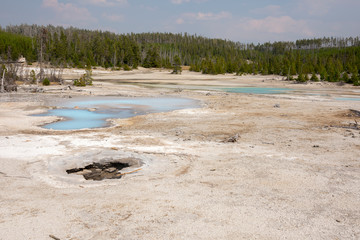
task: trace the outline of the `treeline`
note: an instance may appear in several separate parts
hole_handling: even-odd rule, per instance
[[[0,59],[9,60],[16,60],[22,55],[26,56],[29,61],[36,61],[37,57],[36,48],[34,45],[34,39],[29,37],[23,36],[18,34],[8,33],[0,30]]]
[[[336,81],[342,81],[359,85],[360,57],[360,42],[359,37],[341,38],[333,38],[305,39],[294,42],[279,42],[259,44],[247,44],[219,39],[211,39],[194,35],[165,33],[117,34],[109,32],[84,30],[71,27],[67,28],[50,26],[24,25],[8,26],[4,29],[0,29],[0,58],[16,60],[22,54],[29,62],[41,60],[56,65],[84,68],[86,66],[101,66],[107,68],[121,68],[128,69],[140,66],[149,67],[170,68],[174,65],[175,59],[180,58],[181,64],[190,66],[190,70],[201,72],[205,74],[243,73],[256,74],[275,74],[282,75],[290,79],[296,76],[299,81],[315,80]]]

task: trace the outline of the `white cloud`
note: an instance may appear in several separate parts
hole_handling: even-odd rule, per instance
[[[170,1],[174,4],[181,4],[186,2],[190,2],[190,0],[172,0]]]
[[[159,7],[155,6],[149,6],[142,4],[140,6],[141,9],[145,9],[147,11],[155,11],[159,9]]]
[[[297,8],[300,13],[307,14],[311,16],[322,17],[328,15],[338,15],[339,10],[344,10],[348,12],[353,10],[354,9],[359,9],[360,7],[360,1],[358,0],[344,0],[338,1],[340,0],[296,0],[297,6],[295,4],[295,8]]]
[[[84,3],[88,3],[101,6],[109,6],[120,5],[124,5],[128,3],[128,1],[126,0],[87,0],[83,0]]]
[[[186,22],[201,21],[214,21],[226,18],[231,18],[231,13],[223,11],[222,12],[216,13],[209,12],[207,13],[200,12],[196,13],[186,13],[182,14],[182,16],[176,20],[177,25],[178,24],[182,24]]]
[[[250,11],[250,13],[257,14],[265,15],[268,16],[272,16],[279,15],[283,14],[283,12],[281,8],[281,6],[277,5],[268,5],[268,6],[261,8],[254,9]]]
[[[273,33],[277,34],[294,33],[298,33],[310,37],[314,35],[307,25],[306,21],[302,20],[295,20],[289,16],[273,17],[270,16],[263,19],[246,19],[237,26],[248,32],[254,32]]]
[[[178,18],[176,21],[177,24],[181,24],[185,23],[185,20],[181,18]]]
[[[75,21],[93,22],[97,20],[96,19],[92,17],[88,9],[78,7],[70,3],[62,3],[57,1],[59,0],[43,0],[42,5],[42,7],[52,9],[55,13],[57,18],[62,19],[60,20],[68,22]]]
[[[300,9],[301,9],[311,15],[323,15],[327,14],[332,7],[339,1],[335,0],[300,0],[298,4]],[[343,1],[341,1],[342,3],[343,5]]]
[[[206,2],[209,0],[172,0],[170,1],[174,4],[176,4],[180,5],[178,4],[188,3],[192,1],[192,2],[199,3]]]
[[[103,17],[108,20],[112,22],[123,22],[125,18],[123,15],[111,15],[103,14]]]

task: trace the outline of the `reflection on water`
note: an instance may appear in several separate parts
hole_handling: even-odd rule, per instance
[[[63,117],[67,120],[57,122],[46,125],[42,127],[49,129],[62,130],[89,128],[105,127],[107,122],[103,120],[111,117],[111,115],[94,112],[88,110],[78,109],[53,109],[55,110],[50,110],[46,113],[39,116],[58,116]]]
[[[282,94],[291,92],[295,90],[295,89],[288,88],[284,88],[262,87],[253,87],[249,86],[233,87],[224,87],[213,85],[190,85],[164,84],[140,84],[147,87],[154,87],[167,88],[180,89],[199,90],[220,91],[230,92],[237,93],[261,94]]]
[[[235,88],[222,88],[223,91],[236,93],[240,93],[259,94],[284,94],[294,90],[295,89],[285,88],[276,88],[258,87],[239,87]]]
[[[339,98],[335,98],[335,100],[344,101],[360,101],[360,96],[359,98],[351,97],[337,97]]]
[[[198,102],[194,100],[182,98],[125,98],[103,97],[95,97],[91,98],[86,98],[79,100],[73,100],[65,103],[62,108],[50,110],[46,113],[35,115],[38,116],[57,116],[65,118],[65,120],[48,124],[42,127],[49,129],[60,130],[73,130],[89,128],[97,128],[109,126],[107,119],[118,118],[129,118],[138,115],[142,115],[150,113],[165,112],[188,108],[194,108],[199,106]]]

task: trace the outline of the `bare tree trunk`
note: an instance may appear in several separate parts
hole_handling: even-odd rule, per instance
[[[43,74],[42,61],[43,57],[42,54],[43,40],[41,36],[40,51],[40,68],[39,78],[38,77],[37,80],[37,86],[39,86],[39,79],[40,78],[42,81],[42,72]]]
[[[4,83],[5,71],[6,67],[3,71],[3,74],[1,84],[1,91],[3,94],[4,90]]]
[[[114,59],[113,68],[117,67],[116,66],[117,56],[116,57],[117,52],[115,47],[114,55]]]
[[[58,78],[61,85],[65,84],[64,83],[64,80],[62,78],[63,72],[63,68],[61,64],[60,67],[58,71],[58,75],[57,78]]]
[[[47,32],[45,28],[44,27],[41,31],[40,36],[40,71],[39,75],[40,81],[43,81],[44,77],[43,60],[43,55],[44,41],[46,41],[46,36]],[[37,79],[37,87],[39,84],[39,79]]]

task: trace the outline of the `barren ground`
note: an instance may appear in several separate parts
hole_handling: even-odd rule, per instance
[[[360,131],[352,127],[360,118],[348,109],[360,110],[360,101],[337,101],[336,97],[360,97],[359,88],[319,83],[300,85],[282,81],[280,77],[268,76],[208,76],[186,71],[181,75],[174,76],[167,71],[147,70],[141,69],[133,72],[118,72],[94,71],[95,83],[93,87],[65,89],[61,86],[45,87],[45,93],[27,93],[1,94],[0,102],[0,239],[127,239],[354,239],[360,239]],[[51,101],[62,101],[78,95],[147,96],[170,96],[191,98],[201,101],[201,107],[114,120],[112,127],[100,129],[72,131],[54,131],[41,128],[42,124],[56,120],[56,117],[32,117],[28,115],[48,110]],[[142,163],[141,169],[122,178],[99,181],[88,181],[79,175],[67,175],[66,170],[106,159],[139,159]],[[287,87],[303,91],[295,93],[276,95],[260,95],[229,93],[198,88],[204,86],[260,86]],[[68,71],[65,76],[70,79],[80,74]],[[235,143],[227,141],[237,133],[239,137]],[[154,88],[147,87],[149,83],[160,85]],[[135,166],[124,171],[131,171],[140,167]]]

